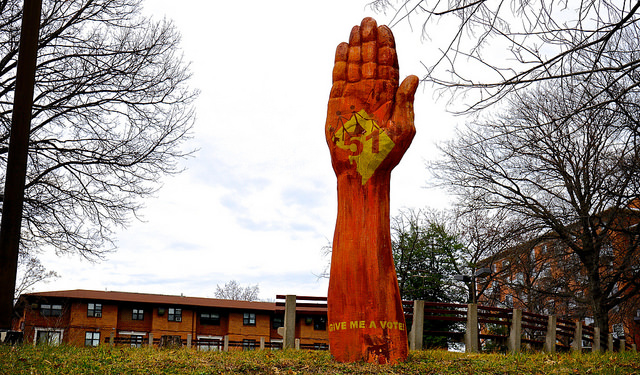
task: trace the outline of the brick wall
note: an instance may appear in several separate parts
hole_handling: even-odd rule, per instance
[[[244,339],[252,339],[258,341],[259,343],[260,337],[269,337],[270,334],[271,320],[270,314],[257,311],[245,311],[248,313],[256,313],[256,322],[255,326],[248,325],[244,325],[244,312],[233,312],[229,313],[229,331],[228,329],[229,340],[234,341],[241,341]]]
[[[150,332],[152,325],[152,317],[153,309],[148,305],[142,304],[138,305],[128,304],[122,304],[118,310],[118,322],[117,331],[124,331]],[[133,309],[143,309],[143,320],[133,320]]]
[[[102,344],[106,338],[110,337],[112,331],[116,330],[118,326],[118,306],[114,304],[102,304],[102,312],[101,317],[87,316],[89,302],[73,302],[70,306],[70,318],[68,338],[67,342],[74,345],[83,346],[85,343],[85,336],[87,331],[96,332],[100,332],[100,340]],[[91,303],[102,303],[99,301],[91,301]]]
[[[70,311],[69,306],[65,306],[64,301],[47,301],[43,303],[58,304],[62,304],[63,308],[62,312],[62,316],[56,317],[51,317],[43,316],[41,308],[42,301],[26,306],[23,314],[25,323],[24,334],[24,343],[33,343],[35,338],[35,328],[45,328],[64,329],[63,338],[63,342],[68,342],[68,329],[70,317]]]
[[[296,337],[300,338],[300,344],[309,344],[324,343],[328,344],[328,337],[327,330],[316,330],[314,325],[315,321],[320,316],[310,316],[312,315],[304,316],[304,315],[297,318],[296,331]]]
[[[198,335],[215,336],[223,336],[227,334],[229,330],[229,314],[225,312],[221,312],[213,310],[203,310],[200,312],[214,313],[218,313],[220,317],[220,325],[206,324],[201,324],[199,318],[198,311],[195,316],[196,322],[196,331]]]
[[[153,308],[151,320],[152,319],[151,331],[156,339],[164,335],[179,335],[186,340],[188,334],[195,334],[195,322],[194,317],[195,313],[193,309],[187,309],[176,306],[163,306],[159,307]],[[181,321],[168,321],[169,307],[174,308],[182,308],[182,316]],[[160,309],[164,309],[164,313],[160,316],[158,310]]]

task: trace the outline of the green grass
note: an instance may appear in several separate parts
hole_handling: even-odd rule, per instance
[[[27,345],[22,347],[0,346],[0,374],[161,374],[380,374],[577,374],[640,374],[640,354],[634,352],[590,354],[545,354],[541,353],[509,355],[501,354],[466,354],[432,350],[412,353],[405,363],[392,366],[366,364],[362,363],[346,364],[334,362],[328,352],[308,351],[199,352],[194,350],[180,349],[176,350],[136,349],[103,346],[99,348],[53,347]]]

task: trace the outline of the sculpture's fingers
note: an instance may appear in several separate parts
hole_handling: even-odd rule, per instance
[[[354,26],[351,32],[349,40],[348,58],[347,67],[347,78],[348,82],[355,82],[360,81],[361,77],[362,60],[361,51],[361,41],[360,26]]]
[[[399,80],[399,68],[395,45],[395,41],[392,32],[388,27],[383,25],[378,28],[377,33],[377,45],[378,49],[377,52],[377,78],[391,81],[394,86],[397,87]]]
[[[345,81],[347,74],[347,64],[349,45],[343,42],[338,45],[336,49],[333,72],[333,82],[340,81]]]
[[[332,77],[333,84],[331,89],[330,98],[334,98],[342,96],[342,95],[347,78],[347,66],[349,46],[348,44],[343,42],[338,45],[336,50],[335,59]]]
[[[377,78],[377,57],[378,53],[377,40],[377,31],[378,29],[376,21],[372,18],[368,17],[363,19],[360,27],[361,43],[362,68],[361,73],[363,79],[373,79]]]

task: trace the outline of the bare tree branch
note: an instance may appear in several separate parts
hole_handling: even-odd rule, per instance
[[[640,290],[640,249],[638,245],[640,213],[636,206],[639,195],[640,153],[636,123],[628,118],[632,107],[622,111],[623,103],[637,103],[638,97],[628,93],[613,101],[599,87],[611,86],[612,76],[604,73],[593,74],[588,83],[578,76],[565,77],[562,81],[540,84],[526,92],[511,96],[509,108],[501,113],[470,125],[458,134],[458,138],[443,146],[444,158],[431,164],[439,181],[459,196],[461,205],[490,210],[504,210],[529,222],[531,238],[539,238],[557,246],[553,262],[564,262],[556,268],[567,273],[565,278],[583,277],[570,288],[542,287],[520,283],[522,288],[542,295],[584,292],[584,298],[574,299],[576,309],[581,303],[592,314],[601,327],[606,327],[609,309],[632,299]],[[530,272],[527,281],[532,282],[538,275]],[[515,259],[512,263],[526,264],[523,260]],[[523,250],[528,255],[534,244]],[[584,106],[585,102],[602,104]],[[609,248],[615,253],[608,256]]]
[[[186,86],[191,74],[179,51],[180,36],[171,22],[147,19],[140,15],[140,0],[57,0],[44,3],[40,35],[33,116],[29,149],[29,162],[26,183],[22,251],[27,253],[36,248],[51,245],[59,252],[76,252],[89,259],[97,259],[112,248],[111,238],[115,227],[126,225],[141,207],[141,199],[155,192],[163,175],[181,172],[177,162],[192,153],[181,148],[188,136],[194,119],[193,101],[198,93]],[[0,164],[5,164],[14,88],[21,2],[12,0],[0,15],[3,32],[0,36],[0,150]]]
[[[236,280],[231,280],[223,286],[217,285],[215,293],[216,298],[232,300],[253,301],[257,301],[259,298],[259,286],[258,284],[251,286],[242,287]]]
[[[640,61],[637,44],[639,15],[640,1],[629,2],[584,0],[568,1],[563,0],[539,1],[512,0],[508,5],[506,1],[491,2],[472,0],[453,0],[448,2],[419,0],[377,0],[369,4],[376,11],[395,11],[391,24],[420,20],[424,37],[443,34],[438,25],[456,23],[457,27],[436,59],[422,62],[426,70],[423,80],[448,91],[452,98],[451,103],[464,103],[465,107],[451,108],[458,112],[472,112],[484,109],[500,101],[516,90],[527,87],[534,82],[559,80],[575,76],[589,82],[594,73],[605,71],[622,76],[635,75]],[[624,91],[630,92],[637,89],[636,85],[620,87]],[[459,97],[463,95],[474,99],[460,101]],[[620,60],[610,58],[612,51]],[[575,108],[578,112],[586,108]],[[620,45],[623,40],[627,45]]]

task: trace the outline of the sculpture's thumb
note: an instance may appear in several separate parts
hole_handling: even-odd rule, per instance
[[[413,105],[415,94],[419,81],[418,77],[414,75],[410,75],[404,79],[396,93],[394,110],[393,115],[395,121],[404,120],[400,122],[405,122],[408,120],[412,120],[414,115],[413,110]]]

